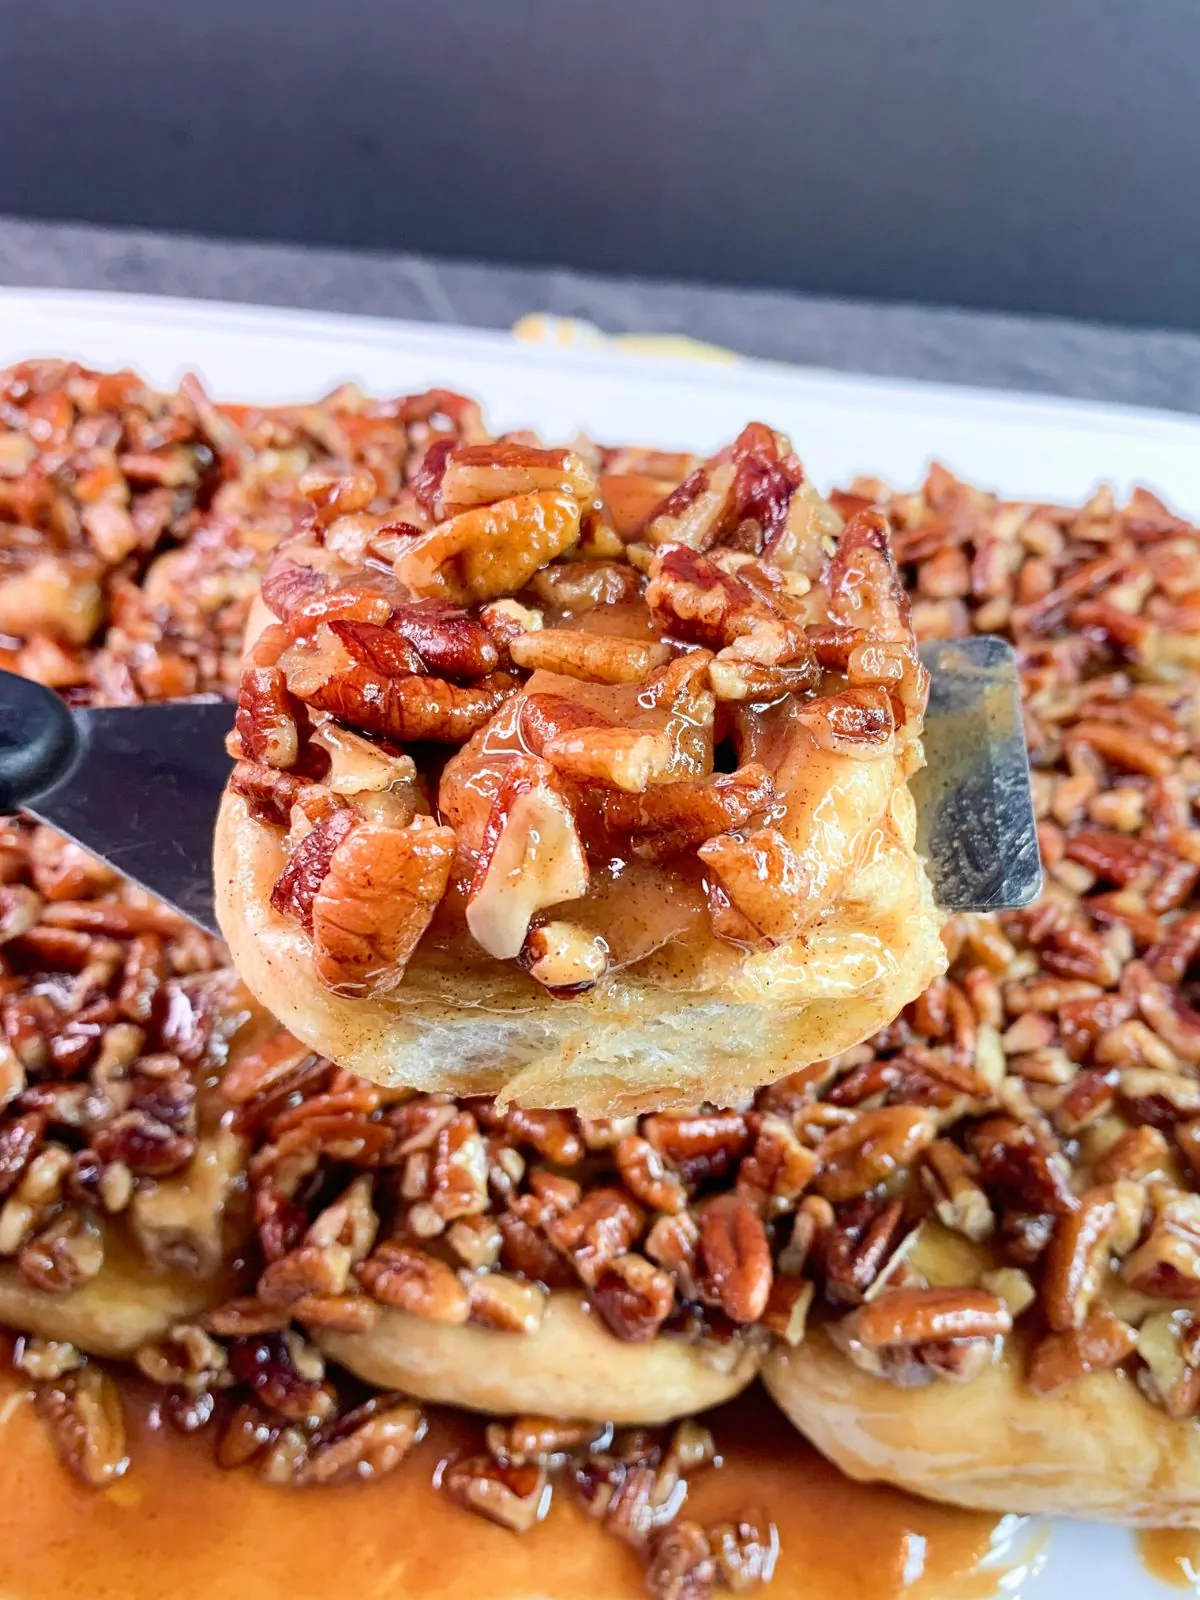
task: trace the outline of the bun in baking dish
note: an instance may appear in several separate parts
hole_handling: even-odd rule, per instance
[[[270,620],[248,652],[233,747],[238,762],[220,812],[215,853],[218,916],[238,970],[259,999],[312,1048],[381,1083],[601,1113],[732,1100],[803,1063],[836,1055],[881,1028],[945,968],[939,917],[914,843],[915,815],[906,780],[922,762],[920,732],[927,689],[883,518],[860,512],[847,526],[811,491],[786,441],[754,423],[733,444],[633,516],[627,474],[601,474],[578,453],[510,444],[449,448],[418,471],[415,492],[385,520],[367,516],[346,485],[324,493],[310,534],[281,551],[262,588]]]
[[[932,1499],[984,1510],[1094,1518],[1137,1526],[1194,1526],[1200,1523],[1200,1433],[1193,1418],[1173,1417],[1149,1404],[1124,1371],[1093,1372],[1048,1395],[1032,1392],[1021,1373],[1023,1352],[1015,1347],[967,1384],[934,1383],[922,1388],[900,1388],[860,1370],[817,1329],[797,1349],[776,1348],[764,1362],[762,1378],[777,1404],[820,1451],[853,1479],[888,1483]]]
[[[470,1325],[453,1325],[386,1308],[368,1333],[321,1330],[314,1336],[325,1353],[364,1381],[426,1400],[499,1415],[527,1414],[621,1424],[655,1425],[698,1414],[739,1394],[757,1375],[762,1345],[741,1342],[722,1352],[663,1333],[646,1343],[617,1340],[588,1308],[581,1293],[563,1290],[550,1293],[540,1324],[533,1333],[506,1333]]]

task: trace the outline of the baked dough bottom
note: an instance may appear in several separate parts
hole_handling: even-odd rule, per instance
[[[325,1354],[370,1384],[411,1394],[419,1399],[497,1415],[532,1414],[557,1418],[651,1426],[694,1415],[734,1397],[756,1377],[760,1352],[749,1345],[730,1351],[729,1361],[681,1338],[663,1334],[646,1343],[623,1342],[610,1334],[576,1291],[551,1292],[540,1328],[531,1334],[497,1332],[468,1325],[451,1325],[386,1308],[370,1333],[353,1334],[313,1329],[312,1336]]]
[[[919,1389],[902,1389],[857,1369],[817,1327],[798,1348],[774,1347],[763,1362],[762,1376],[769,1393],[797,1428],[830,1460],[852,1479],[886,1483],[928,1498],[974,1509],[1092,1518],[1134,1526],[1200,1526],[1200,1425],[1193,1419],[1175,1419],[1148,1403],[1125,1373],[1097,1372],[1051,1394],[1035,1395],[1023,1381],[1021,1351],[1015,1348],[969,1383],[938,1381]]]

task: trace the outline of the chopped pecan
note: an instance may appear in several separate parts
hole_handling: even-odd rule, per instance
[[[1129,1254],[1123,1265],[1123,1275],[1132,1286],[1143,1293],[1170,1300],[1189,1300],[1200,1298],[1200,1195],[1166,1189],[1157,1196],[1151,1228],[1144,1241]]]
[[[460,745],[488,721],[519,685],[508,673],[494,672],[461,686],[439,678],[418,675],[391,677],[360,665],[320,683],[309,686],[300,694],[309,704],[371,734],[402,743],[426,740]]]
[[[38,1408],[49,1424],[64,1463],[89,1486],[103,1489],[121,1477],[129,1466],[124,1418],[120,1397],[113,1380],[98,1368],[88,1365],[38,1389]]]
[[[832,622],[843,627],[864,627],[886,639],[908,640],[912,635],[910,605],[891,550],[887,522],[880,512],[862,510],[851,517],[839,539],[826,576],[830,598],[829,609]]]
[[[667,770],[672,758],[672,746],[665,734],[646,730],[607,727],[587,727],[558,732],[544,741],[541,754],[557,769],[575,781],[600,783],[631,794],[641,794]]]
[[[1139,1387],[1145,1395],[1175,1418],[1193,1414],[1200,1401],[1200,1367],[1196,1366],[1195,1323],[1190,1314],[1177,1312],[1154,1313],[1142,1322],[1137,1331],[1137,1354],[1146,1365],[1136,1374]]]
[[[49,1294],[67,1293],[80,1287],[100,1271],[104,1257],[103,1239],[98,1227],[85,1214],[67,1209],[56,1216],[19,1251],[18,1264],[24,1278],[35,1288]]]
[[[1074,1211],[1058,1218],[1046,1253],[1043,1298],[1050,1328],[1057,1332],[1082,1326],[1107,1270],[1117,1223],[1117,1209],[1111,1194],[1102,1189],[1093,1189],[1084,1195]]]
[[[673,1214],[683,1211],[687,1203],[687,1193],[679,1177],[667,1167],[661,1155],[646,1139],[636,1136],[627,1136],[619,1141],[614,1151],[617,1167],[625,1184],[639,1202],[653,1210]]]
[[[348,808],[334,810],[301,839],[292,851],[287,864],[273,888],[271,898],[272,907],[282,915],[295,917],[307,931],[311,933],[314,902],[328,871],[333,854],[360,821],[356,813]]]
[[[595,499],[598,491],[595,479],[583,459],[576,452],[566,449],[547,449],[504,441],[480,445],[451,445],[441,482],[441,501],[449,513],[519,495],[559,490],[585,503]]]
[[[674,1306],[674,1284],[670,1276],[640,1255],[627,1253],[615,1257],[599,1271],[589,1291],[589,1298],[608,1328],[617,1338],[630,1342],[645,1342],[653,1339]]]
[[[1130,1067],[1116,1075],[1122,1108],[1131,1120],[1168,1132],[1178,1123],[1188,1121],[1200,1115],[1200,1082],[1173,1071],[1163,1071],[1152,1068]]]
[[[377,1394],[319,1432],[311,1448],[299,1478],[300,1483],[329,1484],[372,1480],[387,1474],[400,1464],[424,1435],[427,1426],[419,1406],[403,1398]]]
[[[541,1323],[546,1303],[544,1290],[540,1285],[498,1272],[487,1272],[469,1280],[468,1291],[471,1320],[484,1326],[504,1332],[528,1334],[535,1332]]]
[[[1065,1161],[1056,1153],[1046,1150],[1033,1129],[1006,1117],[993,1117],[978,1124],[970,1130],[969,1141],[978,1162],[982,1184],[989,1192],[996,1191],[1003,1200],[1030,1210],[1060,1216],[1074,1209],[1077,1203],[1068,1183]]]
[[[527,1532],[545,1517],[549,1509],[552,1489],[545,1467],[537,1464],[504,1464],[489,1456],[482,1455],[451,1461],[442,1474],[441,1487],[457,1503],[514,1532]]]
[[[715,933],[736,943],[778,943],[796,935],[805,917],[811,874],[804,860],[793,851],[782,834],[776,828],[759,828],[744,832],[725,832],[706,840],[696,852],[714,877],[708,886],[710,914]]]
[[[438,1132],[434,1146],[431,1199],[436,1211],[448,1221],[485,1212],[488,1207],[487,1172],[487,1154],[475,1119],[469,1112],[458,1112]]]
[[[641,1210],[619,1189],[602,1186],[590,1190],[572,1210],[547,1222],[545,1231],[552,1245],[570,1256],[580,1277],[588,1284],[594,1283],[602,1270],[628,1251],[640,1234],[644,1219]]]
[[[938,1139],[925,1149],[919,1171],[922,1182],[930,1196],[935,1214],[943,1225],[978,1243],[990,1238],[995,1230],[995,1217],[985,1193],[977,1182],[978,1166],[950,1140]]]
[[[461,610],[437,601],[427,601],[397,606],[393,611],[389,626],[413,647],[429,672],[457,679],[476,679],[493,672],[499,664],[499,654],[495,643],[485,627]]]
[[[290,692],[283,672],[277,666],[263,667],[250,666],[243,675],[235,721],[241,756],[251,762],[286,770],[296,765],[299,755],[298,704]]]
[[[329,630],[344,648],[351,660],[385,679],[403,678],[422,673],[426,665],[417,651],[398,633],[387,626],[355,619],[333,619],[328,622]]]
[[[460,604],[518,593],[538,569],[565,551],[579,537],[580,503],[570,496],[549,490],[513,496],[460,512],[407,544],[396,558],[395,569],[398,580],[420,597],[445,599]]]
[[[797,1232],[802,1216],[807,1224],[803,1231],[803,1257],[813,1252],[815,1245],[823,1264],[827,1297],[836,1304],[860,1304],[903,1245],[906,1233],[902,1202],[862,1198],[839,1217],[817,1215],[815,1204],[829,1205],[818,1196],[809,1196],[797,1216]]]
[[[533,915],[546,907],[583,896],[587,890],[589,878],[587,862],[569,804],[549,763],[531,757],[517,763],[498,791],[489,815],[467,902],[467,924],[474,938],[488,953],[500,959],[517,957],[524,946]]]
[[[466,1323],[470,1314],[470,1304],[467,1290],[450,1267],[423,1251],[391,1241],[384,1241],[358,1268],[358,1276],[366,1289],[383,1304],[439,1322]]]
[[[530,975],[545,987],[560,994],[579,993],[595,984],[607,969],[609,953],[607,944],[603,937],[564,920],[554,920],[532,928],[521,951],[521,962]]]
[[[635,684],[644,682],[655,668],[661,667],[669,661],[671,652],[666,644],[559,628],[543,628],[514,637],[509,644],[510,656],[517,665],[531,671],[540,670],[589,682],[605,684]]]
[[[738,640],[753,639],[753,646],[738,653],[737,659],[752,661],[764,666],[805,664],[812,658],[804,627],[788,618],[768,597],[712,558],[679,544],[665,544],[655,553],[644,598],[653,620],[662,633],[720,652]]]

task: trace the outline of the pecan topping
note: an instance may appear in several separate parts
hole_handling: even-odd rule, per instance
[[[426,1252],[387,1240],[359,1267],[358,1274],[365,1288],[386,1305],[440,1322],[465,1323],[470,1315],[469,1294],[450,1267]]]
[[[1002,1300],[983,1290],[933,1288],[929,1289],[896,1289],[887,1291],[851,1315],[844,1325],[848,1335],[869,1348],[910,1345],[974,1338],[995,1338],[1011,1330],[1011,1315]]]
[[[829,1133],[817,1148],[819,1168],[814,1182],[819,1192],[834,1203],[862,1196],[901,1167],[909,1165],[921,1149],[934,1138],[935,1122],[931,1113],[920,1108],[898,1106],[863,1112],[848,1124]]]
[[[243,676],[235,721],[235,727],[243,756],[249,761],[280,769],[293,768],[299,755],[299,735],[296,722],[297,704],[289,692],[283,672],[276,666],[250,667]]]
[[[576,452],[565,449],[544,449],[525,444],[499,442],[485,445],[460,445],[451,447],[441,482],[441,496],[444,506],[451,512],[477,505],[491,504],[511,496],[558,490],[586,503],[596,498],[597,486],[588,466]]]
[[[639,795],[606,795],[603,811],[607,825],[615,831],[631,834],[634,853],[645,860],[660,860],[685,852],[731,829],[738,828],[773,804],[776,790],[763,767],[750,763],[731,774],[717,773],[706,779],[656,783]]]
[[[541,670],[596,683],[617,684],[641,683],[657,668],[668,662],[670,653],[666,645],[565,629],[544,628],[514,637],[509,646],[511,658],[518,666],[531,670]]]

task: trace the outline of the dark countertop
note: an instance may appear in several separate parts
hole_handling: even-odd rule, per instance
[[[1069,321],[821,298],[790,293],[599,277],[570,271],[442,261],[423,257],[245,243],[0,218],[0,284],[123,291],[384,315],[420,321],[506,328],[529,311],[584,318],[608,332],[684,334],[751,355],[851,371],[1035,391],[1200,413],[1200,334],[1107,327]]]

